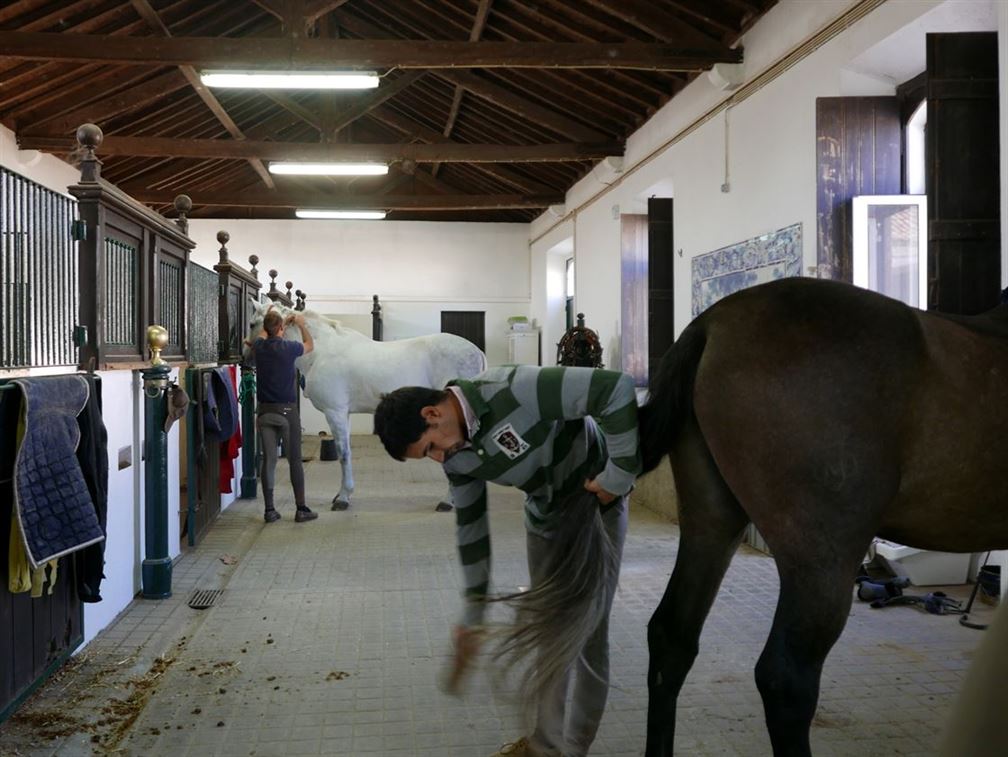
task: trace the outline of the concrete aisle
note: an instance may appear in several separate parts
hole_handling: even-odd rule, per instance
[[[309,504],[321,513],[315,522],[295,524],[288,485],[278,486],[283,520],[265,527],[259,503],[239,501],[222,515],[202,545],[185,553],[174,568],[174,597],[159,601],[138,600],[0,728],[0,755],[351,755],[361,757],[424,755],[481,757],[526,731],[509,686],[498,686],[485,668],[472,679],[464,699],[445,696],[436,685],[449,651],[449,630],[458,613],[460,584],[454,544],[454,516],[432,509],[445,492],[439,466],[429,462],[394,463],[371,436],[356,436],[354,442],[357,493],[350,512],[329,512],[328,503],[339,487],[339,464],[318,461],[307,464]],[[961,627],[953,616],[933,616],[907,606],[874,611],[856,600],[845,632],[826,665],[822,697],[812,736],[816,755],[932,755],[946,713],[981,633]],[[745,547],[736,555],[705,629],[700,656],[680,697],[677,752],[686,755],[766,755],[771,753],[752,670],[771,624],[778,580],[772,560]],[[641,755],[646,705],[646,623],[660,597],[675,559],[677,528],[640,508],[634,508],[612,626],[613,690],[593,755]],[[526,582],[520,493],[491,486],[494,575],[498,590],[512,590]],[[223,590],[210,609],[194,610],[186,603],[195,588]]]

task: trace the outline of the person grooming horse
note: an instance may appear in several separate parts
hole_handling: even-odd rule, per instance
[[[305,485],[301,451],[301,427],[298,409],[295,361],[301,356],[312,352],[314,345],[311,334],[304,326],[304,318],[299,314],[292,314],[285,319],[278,311],[270,309],[264,316],[262,330],[251,347],[256,367],[257,383],[257,422],[263,454],[261,472],[264,502],[264,521],[271,524],[281,517],[274,504],[274,480],[278,443],[282,440],[290,468],[290,476],[296,505],[295,522],[303,522],[315,519],[318,515],[305,505]],[[284,340],[285,326],[292,324],[299,326],[303,342]]]
[[[574,757],[587,754],[598,728],[608,694],[608,622],[627,525],[627,495],[640,468],[636,401],[632,377],[618,372],[576,367],[507,366],[490,369],[470,380],[453,380],[444,391],[405,386],[383,397],[375,412],[375,430],[390,455],[397,460],[430,458],[444,465],[456,508],[458,546],[464,574],[466,602],[461,623],[455,630],[455,669],[450,685],[455,685],[479,647],[490,577],[490,545],[487,514],[487,481],[517,487],[527,494],[525,513],[531,591],[516,598],[532,625],[522,625],[522,610],[508,650],[515,657],[534,650],[538,656],[531,687],[536,691],[537,721],[532,736],[507,745],[497,755]],[[584,587],[598,574],[604,578],[577,597],[563,578],[576,576]],[[572,623],[571,604],[584,601],[595,610]],[[571,701],[565,729],[566,693],[573,670]],[[566,538],[567,531],[597,536],[579,541]]]

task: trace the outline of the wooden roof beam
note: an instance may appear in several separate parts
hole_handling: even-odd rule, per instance
[[[358,194],[333,194],[300,191],[284,192],[240,191],[217,191],[191,194],[194,204],[228,207],[282,207],[286,208],[309,207],[329,207],[345,209],[414,210],[443,211],[464,210],[542,208],[564,202],[563,194],[543,195],[500,194],[494,195],[439,194],[429,195]],[[176,193],[169,191],[150,190],[145,187],[125,185],[120,188],[139,201],[149,204],[171,204]]]
[[[272,141],[209,139],[183,139],[148,136],[128,136],[110,135],[105,137],[97,152],[102,156],[161,157],[307,162],[350,161],[398,162],[407,160],[419,163],[459,162],[474,163],[564,162],[597,159],[622,154],[623,148],[618,142],[566,143],[526,145],[476,144],[445,142],[433,144],[391,144],[291,143]],[[20,148],[59,152],[71,147],[65,135],[18,134]]]
[[[273,61],[282,61],[284,66],[304,70],[332,68],[369,69],[400,68],[444,69],[474,68],[582,68],[699,71],[708,69],[718,62],[741,63],[742,51],[725,48],[715,52],[662,43],[584,43],[344,39],[288,38],[226,38],[204,37],[164,38],[0,31],[0,57],[41,60],[62,60],[159,66],[172,65],[217,68],[264,69]]]

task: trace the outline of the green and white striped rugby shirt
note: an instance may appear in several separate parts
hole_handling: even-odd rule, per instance
[[[504,366],[490,369],[473,379],[449,382],[462,392],[476,420],[467,445],[444,461],[456,510],[457,536],[467,600],[462,622],[472,626],[482,621],[489,583],[491,550],[487,511],[487,481],[517,487],[527,494],[525,512],[528,530],[548,535],[553,511],[566,495],[582,489],[585,479],[593,478],[608,492],[621,496],[630,490],[641,466],[638,444],[637,407],[632,377],[619,372],[579,367]]]

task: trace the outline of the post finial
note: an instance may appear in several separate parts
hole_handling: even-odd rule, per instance
[[[219,264],[226,264],[228,261],[228,252],[226,245],[230,238],[230,236],[228,232],[224,230],[219,230],[216,235],[217,240],[221,245],[219,252]]]
[[[80,159],[81,177],[81,183],[94,183],[100,178],[101,162],[94,153],[103,140],[102,129],[93,123],[85,123],[76,130],[76,139],[83,154]]]
[[[176,223],[183,232],[188,235],[188,220],[187,215],[192,209],[192,200],[188,195],[180,194],[174,198],[173,204],[175,209],[179,216]]]
[[[248,259],[251,266],[250,272],[254,277],[258,279],[258,270],[255,268],[259,261],[259,257],[255,254],[251,254]]]
[[[146,334],[148,343],[151,353],[151,366],[165,365],[165,361],[160,356],[162,349],[168,344],[169,336],[167,329],[159,325],[152,325],[147,328]]]

